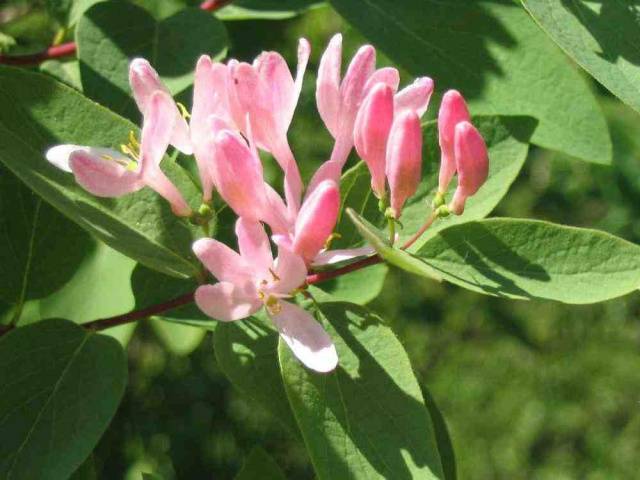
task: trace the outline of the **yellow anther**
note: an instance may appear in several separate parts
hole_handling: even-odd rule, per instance
[[[329,249],[331,244],[334,240],[341,239],[342,237],[342,235],[336,232],[334,232],[328,237],[324,245],[324,248],[328,250]]]
[[[133,130],[132,129],[129,133],[128,139],[129,141],[129,145],[139,151],[140,145],[140,144]]]
[[[279,314],[282,310],[282,306],[277,298],[273,296],[269,296],[266,301],[265,305],[268,311],[271,315],[275,315]]]
[[[183,104],[180,102],[176,102],[177,105],[180,111],[181,115],[184,119],[189,119],[191,116],[184,104]]]
[[[262,301],[264,301],[265,298],[265,294],[261,291],[259,291],[258,294],[259,299]]]

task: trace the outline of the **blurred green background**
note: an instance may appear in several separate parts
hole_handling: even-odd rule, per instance
[[[430,389],[445,417],[454,443],[460,479],[638,479],[640,463],[640,294],[596,305],[579,307],[541,301],[519,302],[490,298],[391,270],[382,293],[370,306],[392,324],[411,356],[415,370]],[[138,479],[143,470],[167,479],[233,478],[252,446],[259,445],[269,451],[292,479],[314,478],[303,446],[272,421],[263,410],[234,391],[215,363],[210,334],[188,355],[179,355],[167,349],[148,324],[140,323],[129,345],[130,382],[123,404],[93,456],[98,478]],[[600,228],[640,244],[640,118],[593,83],[607,115],[614,144],[614,162],[612,168],[570,161],[554,153],[533,148],[524,170],[493,215],[539,218],[572,225]],[[363,39],[328,7],[321,7],[290,20],[227,22],[232,48],[230,55],[247,61],[264,49],[277,49],[294,63],[297,37],[305,35],[315,48],[301,101],[289,136],[306,178],[330,151],[331,143],[314,108],[314,75],[319,55],[333,32],[345,33],[345,51],[349,56]],[[50,43],[58,28],[38,2],[0,2],[0,50],[10,49],[12,53],[37,51]]]

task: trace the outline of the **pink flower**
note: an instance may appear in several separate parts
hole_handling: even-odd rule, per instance
[[[228,65],[230,77],[229,100],[229,109],[238,129],[247,135],[247,126],[249,122],[258,147],[272,153],[285,173],[285,194],[288,206],[293,214],[299,209],[302,192],[302,182],[297,164],[288,144],[287,133],[300,95],[303,79],[310,53],[310,47],[307,40],[301,38],[298,49],[298,64],[295,81],[292,76],[283,57],[275,52],[264,52],[256,58],[252,65],[231,60]]]
[[[441,150],[441,163],[439,175],[439,182],[438,193],[445,194],[448,188],[449,184],[456,172],[456,164],[454,148],[455,133],[456,127],[460,122],[466,121],[470,121],[470,115],[465,101],[461,94],[455,90],[448,90],[443,97],[438,117],[439,142]]]
[[[209,56],[202,55],[196,64],[193,94],[193,102],[189,127],[194,154],[197,163],[203,191],[203,200],[208,203],[211,199],[212,191],[214,183],[210,167],[213,162],[214,148],[212,140],[221,128],[233,129],[233,122],[230,117],[228,101],[228,69],[226,65],[219,63],[214,63]]]
[[[215,140],[213,160],[211,167],[212,176],[219,194],[238,216],[254,221],[263,221],[270,225],[274,232],[284,232],[289,230],[286,207],[277,193],[264,182],[262,163],[252,142],[250,146],[239,133],[229,130],[220,130],[216,135]]]
[[[287,233],[277,233],[272,237],[277,245],[301,256],[307,265],[313,263],[315,258],[323,249],[334,229],[338,218],[340,205],[340,193],[337,184],[331,180],[324,180],[305,200],[292,228]]]
[[[234,321],[253,315],[263,307],[284,340],[299,360],[307,367],[319,372],[329,372],[336,367],[338,360],[336,349],[326,331],[309,313],[296,305],[285,300],[293,296],[295,290],[306,282],[307,269],[302,258],[283,248],[279,248],[279,256],[274,263],[267,234],[259,223],[241,218],[236,222],[236,233],[238,240],[239,254],[217,240],[211,239],[201,239],[194,243],[193,249],[197,257],[217,279],[218,283],[199,287],[195,293],[196,304],[205,314],[222,321]]]
[[[145,100],[144,120],[139,148],[139,152],[130,151],[134,159],[124,155],[116,150],[72,145],[59,145],[46,151],[46,158],[57,167],[74,174],[77,182],[90,193],[102,197],[116,197],[137,191],[146,186],[152,188],[169,202],[175,214],[181,216],[191,216],[191,210],[179,191],[160,169],[160,163],[175,132],[176,115],[174,110],[175,104],[170,96],[162,91],[156,91]]]
[[[483,138],[477,129],[470,122],[464,121],[457,124],[455,129],[454,150],[458,175],[458,184],[452,201],[449,208],[454,214],[459,215],[464,212],[465,203],[467,198],[475,194],[487,179],[489,165],[487,148]]]
[[[394,96],[392,88],[387,84],[382,82],[376,83],[367,96],[358,113],[354,131],[356,150],[369,168],[372,178],[372,189],[378,198],[386,198],[386,182],[388,181],[391,194],[391,206],[398,219],[406,199],[415,193],[420,180],[422,155],[421,154],[422,144],[420,118],[426,111],[433,89],[433,80],[423,76]]]
[[[137,58],[131,61],[129,69],[129,80],[135,102],[141,112],[144,116],[154,92],[161,91],[171,97],[170,92],[160,79],[156,71],[147,60],[141,58]],[[172,102],[172,114],[174,117],[174,127],[169,143],[185,154],[190,155],[193,151],[190,140],[189,127],[185,119],[175,103]]]
[[[409,110],[402,114],[395,120],[390,133],[387,150],[386,173],[390,189],[390,205],[396,219],[400,217],[405,201],[415,193],[419,185],[421,177],[422,151],[422,132],[419,115],[414,111]]]
[[[419,78],[415,82],[396,94],[399,84],[399,72],[394,68],[375,69],[376,55],[375,49],[369,45],[361,47],[352,60],[342,81],[340,77],[342,50],[342,36],[338,33],[331,40],[321,59],[318,74],[316,97],[319,112],[326,126],[336,141],[330,159],[322,165],[311,180],[308,190],[310,193],[322,180],[331,179],[337,182],[354,142],[359,140],[361,149],[367,143],[362,129],[367,125],[382,129],[384,121],[374,122],[371,110],[371,104],[366,107],[368,111],[360,114],[363,118],[358,122],[357,118],[364,105],[365,99],[381,84],[388,86],[394,95],[394,108],[396,115],[408,110],[415,110],[421,117],[426,111],[433,88],[433,81],[427,77]],[[379,158],[370,162],[376,165],[373,182],[374,190],[377,194],[381,194],[382,187],[380,163]],[[379,145],[373,149],[379,152]]]

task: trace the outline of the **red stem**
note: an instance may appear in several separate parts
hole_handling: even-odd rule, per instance
[[[68,42],[62,44],[50,47],[43,51],[33,54],[14,56],[0,55],[0,64],[11,65],[29,65],[38,64],[46,60],[60,58],[76,54],[76,46],[75,42]],[[211,12],[218,10],[230,3],[233,0],[205,0],[200,5],[200,9]]]
[[[189,304],[194,301],[194,293],[190,292],[174,299],[152,306],[117,316],[96,320],[82,324],[81,326],[88,330],[98,331],[129,323],[155,315]],[[376,255],[358,261],[346,266],[332,271],[315,273],[307,276],[306,284],[310,285],[329,280],[354,271],[382,262],[381,258]],[[13,325],[0,325],[0,337],[15,328]]]

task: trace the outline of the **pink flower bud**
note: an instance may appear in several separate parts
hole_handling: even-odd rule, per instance
[[[394,97],[392,88],[383,83],[378,83],[368,95],[359,111],[356,121],[354,131],[355,146],[359,155],[366,163],[371,173],[371,187],[378,198],[384,197],[386,192],[385,169],[387,141],[393,120],[394,112]]]
[[[319,184],[310,196],[306,199],[301,208],[296,221],[292,247],[294,252],[303,257],[306,263],[310,264],[323,247],[335,227],[339,213],[340,201],[340,193],[337,184],[330,180],[326,180]]]
[[[434,83],[432,79],[428,77],[420,77],[410,85],[406,87],[396,94],[395,99],[395,103],[396,115],[408,110],[414,110],[421,118],[427,110],[432,93],[434,89]]]
[[[439,175],[439,185],[438,190],[441,195],[445,193],[456,171],[456,164],[454,148],[455,130],[457,124],[463,121],[470,121],[470,115],[465,101],[461,94],[455,90],[449,90],[443,97],[438,117],[439,141],[441,152],[441,163]]]
[[[386,172],[390,190],[390,206],[395,212],[396,218],[400,217],[403,205],[407,199],[415,193],[420,182],[422,157],[422,133],[420,119],[417,113],[413,111],[408,111],[396,118],[391,129],[388,142]]]
[[[216,186],[221,196],[225,200],[238,216],[244,217],[248,220],[253,221],[261,220],[263,216],[263,211],[266,204],[266,195],[262,165],[260,161],[241,136],[233,131],[223,130],[216,135],[213,169],[213,177],[216,181]]]
[[[454,214],[459,215],[463,213],[465,205],[466,199],[476,193],[486,180],[488,175],[488,153],[486,145],[480,133],[471,123],[464,121],[456,125],[455,132],[454,148],[458,175],[458,186],[455,192],[454,197],[449,208]]]
[[[150,64],[148,61],[142,58],[137,58],[131,61],[129,69],[129,80],[135,101],[141,113],[145,115],[151,98],[155,92],[160,91],[165,93],[171,97],[168,88],[164,85],[155,69]],[[175,118],[174,129],[170,141],[173,146],[182,152],[188,155],[192,154],[193,150],[191,144],[188,124],[177,107],[174,102],[172,110],[172,113]]]

